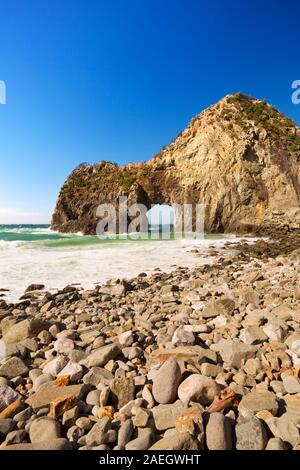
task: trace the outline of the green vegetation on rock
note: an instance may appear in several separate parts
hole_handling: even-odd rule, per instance
[[[268,137],[273,139],[282,138],[286,141],[287,147],[292,152],[300,150],[300,138],[297,134],[297,126],[293,120],[285,116],[264,100],[257,100],[245,94],[239,93],[227,97],[227,104],[234,104],[237,108],[237,113],[234,117],[234,122],[246,131],[249,121],[254,121],[256,125],[259,125],[266,130]],[[225,109],[223,113],[224,119],[230,121],[233,119],[232,110]]]
[[[122,172],[124,173],[120,173],[117,177],[117,180],[118,184],[122,190],[127,191],[128,191],[135,182],[136,179],[135,178],[131,173],[127,172]]]

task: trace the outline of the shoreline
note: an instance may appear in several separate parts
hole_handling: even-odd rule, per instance
[[[168,244],[161,240],[137,241],[129,240],[95,244],[91,244],[83,237],[74,236],[69,239],[48,240],[44,239],[8,242],[3,242],[0,252],[0,264],[2,263],[2,274],[0,282],[0,288],[8,290],[0,292],[0,297],[9,302],[17,302],[23,295],[29,284],[43,284],[48,291],[52,293],[59,289],[63,289],[67,285],[79,285],[84,289],[92,289],[97,285],[106,282],[111,278],[120,278],[133,277],[142,272],[151,273],[154,269],[159,268],[166,272],[172,271],[176,265],[190,267],[213,262],[218,251],[229,250],[225,246],[226,241],[235,242],[239,239],[227,234],[224,238],[209,236],[204,239],[189,239],[167,240]],[[26,232],[26,237],[34,238],[36,234],[31,235]],[[38,236],[47,237],[47,234],[39,235]],[[210,257],[209,250],[213,251]],[[21,233],[21,238],[25,237]]]
[[[48,441],[48,447],[58,445],[57,439],[62,438],[60,446],[67,449],[127,450],[146,449],[182,450],[251,449],[255,450],[300,448],[300,317],[300,244],[298,235],[287,234],[269,242],[261,238],[252,243],[242,240],[229,246],[237,252],[228,256],[218,255],[215,263],[191,268],[178,268],[168,274],[157,270],[151,274],[143,273],[126,281],[110,281],[90,291],[68,286],[55,294],[39,293],[44,299],[24,299],[21,303],[8,306],[0,301],[1,339],[0,386],[5,388],[10,403],[0,401],[0,418],[11,419],[10,425],[0,439],[0,449],[15,444],[14,449],[37,445],[37,433]]]

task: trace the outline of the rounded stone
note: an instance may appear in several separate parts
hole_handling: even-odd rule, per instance
[[[33,382],[43,373],[41,369],[37,368],[30,370],[28,375],[29,375],[30,380]]]
[[[118,336],[118,340],[121,346],[126,346],[124,347],[130,346],[133,344],[134,340],[134,336],[132,331],[130,330],[125,332],[124,332]]]
[[[298,377],[294,376],[290,375],[292,376],[287,376],[283,378],[283,385],[287,393],[291,394],[295,394],[300,392],[300,380]]]
[[[186,379],[181,383],[178,389],[178,396],[181,401],[185,404],[187,404],[191,401],[198,402],[203,405],[207,405],[210,404],[221,389],[221,386],[209,377],[198,374],[192,374]]]
[[[195,337],[193,332],[191,331],[187,331],[182,328],[178,328],[174,333],[172,338],[172,342],[173,346],[188,345],[194,345],[195,341]]]
[[[61,427],[58,421],[51,418],[46,417],[42,417],[33,421],[30,427],[29,432],[30,439],[31,443],[46,441],[62,437],[61,436]]]
[[[61,331],[60,330],[58,326],[54,324],[55,325],[51,325],[48,331],[49,331],[49,332],[52,336],[52,337],[56,338],[57,334]]]
[[[87,430],[87,431],[91,429],[94,424],[94,423],[90,418],[83,416],[77,419],[75,424],[81,429]]]
[[[126,419],[121,425],[118,434],[118,439],[117,443],[120,448],[124,449],[126,445],[131,439],[133,431],[133,424],[131,419]]]
[[[179,366],[176,360],[171,359],[166,361],[160,368],[154,378],[153,383],[152,393],[154,398],[158,403],[162,404],[166,404],[173,403],[175,400],[177,395],[177,391],[181,378],[181,371]]]
[[[35,393],[39,388],[39,387],[45,383],[54,381],[53,380],[53,376],[51,374],[47,373],[43,373],[37,377],[34,381],[32,389]]]
[[[8,385],[9,381],[9,380],[4,377],[0,377],[0,386],[4,386]]]
[[[62,376],[66,375],[70,377],[70,381],[72,382],[76,382],[80,380],[83,374],[83,367],[75,362],[71,361],[59,372],[58,376]]]
[[[43,367],[43,373],[46,373],[51,375],[55,378],[61,370],[65,367],[68,362],[68,359],[64,356],[60,355],[51,360],[46,364]]]
[[[18,451],[16,450],[42,451],[49,450],[53,451],[62,450],[72,450],[72,445],[67,439],[63,438],[55,439],[36,443],[35,444],[29,443],[14,444],[12,445],[6,446],[1,450]]]
[[[248,420],[239,424],[235,427],[236,437],[236,446],[237,450],[264,450],[268,441],[267,433],[262,421],[257,418],[253,416]]]
[[[276,415],[278,411],[278,403],[275,394],[267,390],[261,391],[254,390],[244,396],[241,401],[238,407],[238,411],[242,416],[246,416],[248,412],[255,414],[263,410],[269,411],[272,415]]]
[[[273,437],[275,438],[270,438],[265,449],[266,450],[288,450],[287,446],[281,438],[277,438]]]
[[[5,436],[11,431],[12,431],[15,426],[15,420],[11,419],[12,418],[9,418],[5,419],[0,419],[0,436],[2,439],[4,435]]]
[[[215,412],[210,414],[208,423],[206,429],[206,440],[207,446],[209,450],[232,450],[232,429],[231,424],[229,419],[219,412]]]
[[[74,348],[74,343],[71,339],[63,337],[57,339],[54,344],[54,350],[58,352],[60,354],[64,354],[68,355]]]
[[[86,403],[89,405],[99,405],[100,401],[99,402],[101,391],[99,390],[93,390],[89,392],[86,398]]]

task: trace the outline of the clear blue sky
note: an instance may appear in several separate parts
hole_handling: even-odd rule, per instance
[[[241,91],[267,100],[300,124],[300,107],[291,103],[291,82],[300,78],[299,43],[299,2],[291,0],[148,0],[0,0],[0,79],[7,83],[7,105],[0,105],[0,156],[1,162],[0,207],[0,223],[15,222],[49,222],[59,188],[75,166],[84,160],[91,163],[106,159],[122,163],[148,159],[182,130],[193,116],[228,93]]]

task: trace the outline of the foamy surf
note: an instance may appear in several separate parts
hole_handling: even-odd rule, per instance
[[[0,288],[9,290],[5,295],[4,299],[8,301],[17,301],[30,283],[45,283],[46,289],[50,290],[63,288],[68,284],[77,284],[87,289],[93,288],[95,284],[102,283],[111,278],[130,278],[142,272],[151,273],[156,267],[166,272],[173,270],[175,266],[181,266],[190,267],[213,262],[214,257],[209,255],[209,247],[213,245],[218,248],[222,248],[225,242],[233,237],[215,237],[206,239],[188,240],[184,239],[170,240],[121,240],[101,241],[95,237],[86,237],[81,234],[59,234],[50,230],[38,228],[30,230],[17,227],[20,240],[0,240]],[[5,234],[17,232],[5,230]],[[193,248],[197,249],[201,254],[194,252]],[[0,228],[0,238],[3,233]]]

